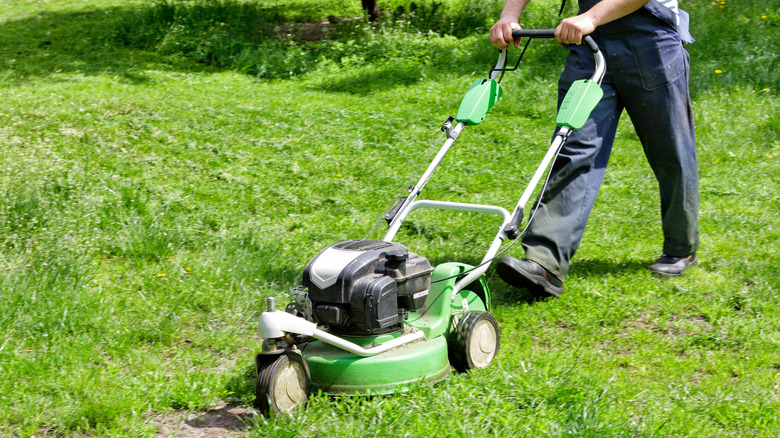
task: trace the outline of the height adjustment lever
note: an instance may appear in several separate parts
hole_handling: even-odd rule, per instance
[[[513,240],[517,239],[520,235],[520,227],[523,217],[523,208],[518,208],[508,223],[504,226],[504,232],[508,238]]]
[[[441,131],[448,134],[451,130],[453,128],[453,124],[451,123],[455,120],[455,116],[449,116],[448,118],[442,126]]]
[[[388,224],[389,225],[394,219],[402,206],[408,198],[408,196],[404,196],[389,212],[385,214],[384,218]]]

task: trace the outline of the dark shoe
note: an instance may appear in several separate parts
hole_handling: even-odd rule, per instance
[[[542,293],[555,296],[559,296],[563,294],[562,281],[550,273],[537,263],[530,260],[520,260],[511,256],[504,256],[497,262],[496,271],[501,279],[510,285],[520,288],[525,288],[533,293],[541,295]]]
[[[697,263],[695,253],[685,257],[676,257],[663,254],[661,256],[649,269],[657,275],[665,277],[677,277],[681,275],[685,269]]]

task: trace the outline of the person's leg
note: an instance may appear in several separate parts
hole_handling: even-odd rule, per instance
[[[602,182],[623,104],[612,85],[609,72],[602,84],[604,95],[584,126],[571,135],[552,166],[548,185],[542,196],[537,210],[522,241],[527,259],[536,262],[560,280],[564,279],[568,272],[570,260],[578,248],[590,213]],[[559,105],[573,81],[588,78],[592,75],[594,66],[592,54],[581,46],[572,51],[567,59],[566,68],[559,81]]]
[[[655,41],[632,41],[636,63],[640,68],[657,74],[644,74],[642,81],[630,83],[619,81],[617,85],[641,142],[648,161],[658,182],[660,192],[662,225],[664,238],[663,253],[674,258],[684,258],[695,253],[699,246],[698,231],[698,179],[696,145],[693,116],[688,86],[689,57],[675,33],[657,32],[653,37]]]

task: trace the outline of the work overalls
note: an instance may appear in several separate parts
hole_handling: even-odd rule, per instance
[[[698,175],[694,123],[688,87],[689,56],[682,42],[693,42],[687,31],[687,14],[681,11],[680,27],[673,11],[653,0],[642,8],[622,18],[598,27],[592,36],[605,55],[607,70],[602,85],[604,95],[584,127],[574,132],[563,147],[551,170],[549,185],[542,196],[537,213],[522,240],[527,259],[537,262],[561,280],[567,275],[570,261],[578,247],[604,175],[620,116],[624,108],[630,117],[643,147],[644,152],[659,184],[664,242],[663,253],[684,258],[698,249]],[[559,105],[573,81],[590,77],[594,69],[594,57],[584,46],[571,45],[565,68],[559,80]],[[599,0],[579,0],[580,14],[596,4]]]

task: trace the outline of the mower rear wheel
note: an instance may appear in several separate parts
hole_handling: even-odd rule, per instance
[[[448,342],[449,358],[451,364],[456,370],[463,372],[478,368],[484,368],[490,365],[500,347],[500,333],[498,323],[494,316],[488,312],[472,311],[464,314],[458,323]]]
[[[258,372],[255,407],[264,415],[284,413],[289,414],[306,404],[310,390],[311,379],[308,366],[304,358],[299,354],[292,352],[286,352],[280,355],[264,358],[258,357],[257,362]]]

